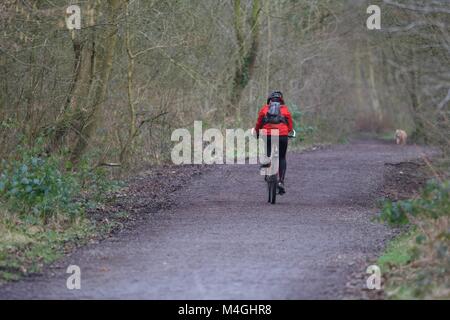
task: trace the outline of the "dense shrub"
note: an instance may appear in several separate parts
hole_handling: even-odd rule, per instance
[[[2,166],[2,173],[0,177],[0,196],[3,201],[11,211],[24,215],[32,214],[46,219],[54,215],[61,213],[67,214],[73,216],[82,212],[82,205],[74,199],[80,190],[80,185],[74,174],[60,170],[60,162],[55,157],[40,157],[25,153],[19,160],[3,161]]]
[[[88,161],[82,159],[75,168],[70,162],[64,162],[65,156],[41,156],[40,147],[38,146],[30,150],[19,147],[18,155],[8,160],[3,160],[0,166],[1,171],[0,178],[0,201],[8,211],[24,216],[33,216],[41,218],[45,221],[49,218],[59,216],[73,218],[83,213],[88,206],[95,206],[97,202],[102,201],[109,191],[116,186],[115,182],[108,178],[104,169],[100,168],[92,168]]]
[[[301,112],[297,106],[293,105],[292,106],[292,110],[291,112],[294,125],[294,128],[297,134],[298,138],[299,141],[303,141],[308,137],[312,135],[313,135],[316,130],[313,126],[308,126],[304,125],[304,121],[303,119],[304,117],[303,112]]]

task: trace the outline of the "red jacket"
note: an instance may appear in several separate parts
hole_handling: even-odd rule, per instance
[[[285,117],[288,123],[286,125],[285,123],[273,124],[268,123],[263,125],[263,119],[266,115],[268,111],[269,107],[266,103],[259,112],[258,119],[255,126],[255,129],[258,133],[260,129],[267,129],[267,135],[275,135],[276,133],[271,131],[274,129],[279,129],[278,136],[288,136],[289,131],[292,131],[293,127],[292,117],[286,105],[281,105],[280,109],[281,115]]]

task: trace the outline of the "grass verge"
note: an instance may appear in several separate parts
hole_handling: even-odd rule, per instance
[[[45,264],[51,263],[74,248],[109,233],[117,223],[113,220],[96,221],[87,217],[87,213],[97,207],[107,199],[106,195],[118,185],[106,177],[105,172],[100,169],[91,170],[86,163],[80,163],[76,170],[68,167],[62,156],[43,157],[37,150],[22,150],[1,163],[0,188],[0,283],[10,280],[16,280],[24,275],[39,272]]]
[[[381,219],[393,225],[409,225],[409,231],[400,235],[391,242],[382,256],[377,259],[384,278],[384,291],[388,299],[450,299],[450,195],[450,181],[430,181],[423,190],[419,196],[413,199],[394,202],[388,201],[384,204]]]

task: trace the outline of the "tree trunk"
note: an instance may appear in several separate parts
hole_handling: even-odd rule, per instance
[[[93,29],[87,28],[86,30],[73,32],[74,66],[74,74],[72,84],[67,98],[67,102],[60,112],[49,144],[47,147],[47,152],[51,152],[56,150],[62,145],[65,138],[71,128],[75,129],[80,127],[81,115],[83,110],[87,107],[89,92],[93,76],[93,63],[95,59],[95,35]],[[90,5],[87,6],[86,14],[91,27],[95,24],[95,9]]]
[[[427,143],[427,136],[425,133],[425,128],[424,121],[422,117],[420,107],[421,109],[419,94],[419,70],[412,69],[409,73],[410,90],[409,91],[412,106],[413,114],[412,112],[413,120],[415,125],[415,129],[411,136],[412,140],[423,143]],[[411,49],[411,65],[419,67],[416,54],[414,50],[415,49]]]
[[[270,11],[270,1],[266,0],[265,4],[265,8],[267,17],[267,29],[268,29],[267,33],[266,62],[266,77],[265,81],[266,81],[265,85],[266,93],[268,93],[270,89],[270,74],[271,54],[272,32],[271,18],[269,13]]]
[[[108,83],[110,77],[118,35],[117,16],[120,10],[122,2],[121,0],[111,0],[108,7],[109,11],[109,18],[108,16],[109,26],[107,29],[104,41],[104,52],[101,58],[97,57],[95,64],[95,75],[91,86],[90,93],[93,101],[90,110],[85,110],[83,113],[83,126],[80,131],[75,147],[72,150],[72,161],[77,162],[86,149],[95,131],[102,104],[105,99]]]
[[[378,124],[382,122],[383,115],[381,110],[379,97],[378,94],[377,85],[375,77],[375,71],[374,69],[375,63],[372,51],[367,45],[367,49],[369,57],[368,65],[369,71],[370,93],[371,101],[372,105],[372,109],[375,116]]]
[[[132,51],[131,42],[130,28],[129,21],[129,1],[127,1],[126,10],[126,20],[125,43],[128,61],[127,66],[127,94],[128,102],[129,120],[129,124],[128,137],[122,147],[119,156],[119,160],[122,165],[128,156],[130,151],[132,151],[133,147],[133,142],[135,137],[137,133],[136,120],[137,119],[133,96],[133,80],[134,72],[135,56]]]

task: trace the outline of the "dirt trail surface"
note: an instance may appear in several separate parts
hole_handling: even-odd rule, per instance
[[[78,298],[169,299],[281,299],[344,298],[349,277],[356,272],[364,273],[369,259],[381,251],[393,231],[387,227],[372,221],[377,211],[375,204],[382,192],[385,163],[394,163],[417,158],[427,150],[414,146],[400,147],[380,141],[358,140],[345,145],[332,146],[321,150],[289,154],[286,184],[287,194],[278,198],[276,206],[266,203],[266,187],[256,165],[239,165],[219,166],[193,178],[189,184],[172,195],[175,205],[151,215],[133,230],[126,230],[98,244],[86,246],[55,264],[41,275],[29,277],[19,282],[0,287],[0,298],[45,298],[68,299]],[[66,267],[73,264],[81,268],[81,290],[66,289]]]

